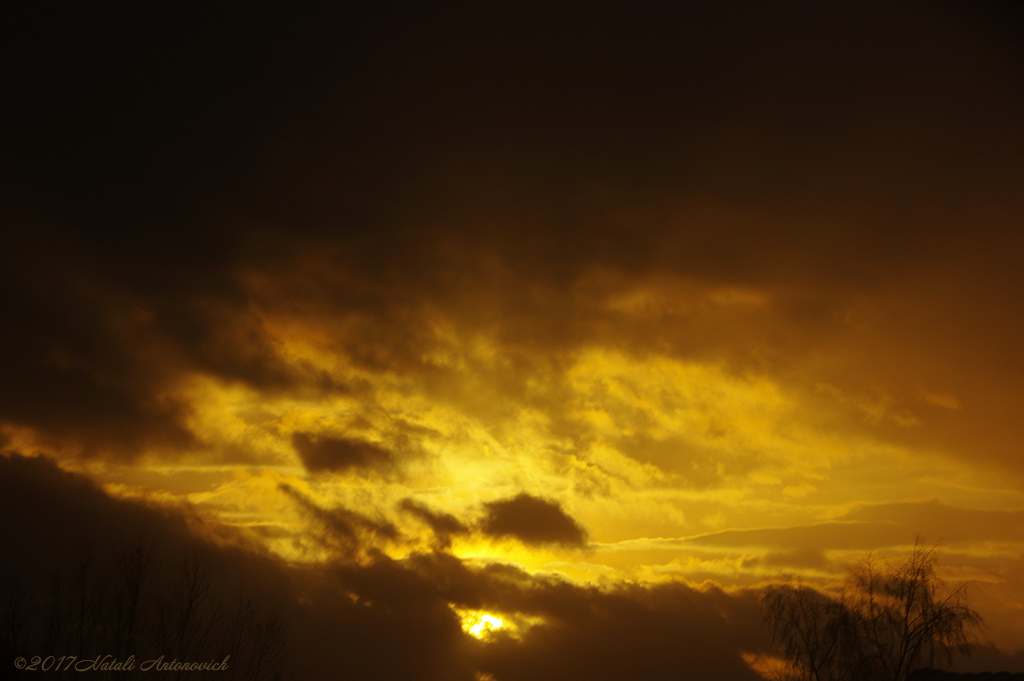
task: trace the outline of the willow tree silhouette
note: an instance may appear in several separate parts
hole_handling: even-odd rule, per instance
[[[938,555],[936,547],[925,548],[919,537],[911,554],[900,566],[882,564],[871,554],[851,571],[838,595],[830,596],[804,585],[785,584],[768,587],[763,596],[764,618],[788,668],[779,674],[780,681],[906,681],[913,670],[951,662],[956,653],[968,654],[974,631],[983,624],[980,615],[966,605],[966,584],[947,591],[934,570]]]

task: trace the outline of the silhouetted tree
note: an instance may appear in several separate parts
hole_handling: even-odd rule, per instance
[[[280,618],[274,613],[264,615],[253,601],[240,594],[238,605],[228,627],[225,648],[232,656],[233,663],[227,677],[232,680],[241,679],[256,681],[275,678],[278,673],[278,668],[284,655],[284,629]]]
[[[968,654],[973,631],[981,625],[981,616],[966,605],[966,591],[963,585],[943,595],[943,584],[933,570],[938,556],[935,548],[925,549],[919,539],[907,560],[899,566],[882,565],[871,555],[850,573],[842,590],[833,598],[806,586],[787,584],[770,587],[764,594],[765,622],[772,630],[773,638],[790,670],[784,678],[796,681],[906,681],[912,670],[942,662],[949,663],[956,652]]]
[[[208,545],[196,543],[179,562],[160,560],[153,546],[142,536],[132,541],[121,540],[110,550],[86,546],[65,564],[57,564],[52,574],[25,575],[21,569],[6,568],[0,579],[0,660],[12,667],[14,656],[35,659],[64,655],[86,661],[108,653],[123,661],[133,654],[137,663],[163,656],[165,661],[199,662],[220,661],[230,655],[227,671],[216,674],[217,678],[268,681],[279,677],[284,651],[284,630],[278,615],[262,610],[253,600],[241,599],[236,611],[227,613],[215,587],[230,579]],[[132,670],[88,671],[89,678],[129,681],[154,677],[137,667]],[[80,679],[84,675],[72,669],[49,669],[47,678]],[[203,674],[178,671],[158,674],[174,681]]]
[[[146,616],[156,614],[151,612],[152,601],[150,597],[149,583],[156,567],[152,547],[149,543],[140,537],[134,544],[122,543],[115,564],[115,586],[112,595],[114,634],[113,647],[117,656],[123,659],[136,650],[150,622],[146,621]]]
[[[844,645],[851,629],[847,620],[850,615],[841,603],[810,587],[787,585],[770,587],[764,594],[765,620],[772,628],[774,641],[780,646],[780,652],[793,670],[790,676],[801,681],[842,681],[849,678],[848,657],[850,646]]]
[[[19,650],[26,631],[30,627],[32,616],[27,600],[28,594],[22,578],[21,570],[17,569],[11,572],[6,581],[3,606],[3,618],[0,624],[0,644],[8,652]]]

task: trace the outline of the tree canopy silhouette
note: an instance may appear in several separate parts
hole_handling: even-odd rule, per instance
[[[786,681],[906,681],[913,670],[939,663],[950,663],[956,653],[968,654],[973,633],[982,623],[980,615],[966,605],[966,584],[947,591],[934,569],[938,556],[936,547],[925,548],[919,538],[909,556],[900,566],[882,564],[871,554],[851,571],[838,595],[830,596],[804,585],[785,584],[768,587],[763,596],[764,616],[788,668],[780,677]]]

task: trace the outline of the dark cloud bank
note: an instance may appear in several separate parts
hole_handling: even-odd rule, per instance
[[[136,634],[132,641],[137,658],[175,650],[176,639],[157,625],[173,619],[189,566],[201,555],[203,583],[209,585],[193,619],[198,633],[221,611],[227,624],[237,617],[239,599],[251,601],[259,623],[280,622],[283,655],[272,665],[288,679],[473,679],[476,672],[486,672],[503,681],[571,678],[620,679],[638,675],[654,679],[680,678],[755,679],[740,656],[743,651],[764,651],[768,641],[759,629],[758,601],[753,591],[730,595],[716,589],[698,590],[679,584],[644,587],[626,585],[606,590],[574,585],[553,577],[532,576],[508,566],[471,567],[445,552],[417,554],[402,562],[379,556],[359,562],[338,558],[317,566],[290,565],[264,552],[238,532],[193,517],[188,510],[111,498],[84,478],[62,471],[50,460],[7,453],[0,460],[1,539],[8,557],[3,566],[4,608],[20,617],[4,617],[4,655],[77,654],[75,608],[85,596],[98,628],[92,647],[127,645],[112,632],[141,550],[150,561],[139,583]],[[449,605],[542,620],[521,632],[521,640],[500,632],[487,642],[465,635]],[[206,638],[193,654],[231,654],[241,671],[253,650],[230,651],[230,643]],[[324,518],[334,532],[358,538],[352,516]],[[85,587],[78,586],[84,564],[90,566]],[[67,641],[54,633],[56,624],[64,627]],[[111,652],[89,648],[86,654]]]
[[[1017,369],[1024,330],[1013,310],[1021,295],[1017,267],[1021,158],[1021,14],[1009,3],[737,3],[606,4],[583,11],[532,2],[504,8],[395,2],[348,10],[312,1],[240,12],[223,2],[137,8],[111,2],[64,14],[26,7],[7,26],[9,84],[1,144],[0,217],[7,233],[0,276],[0,420],[89,455],[134,458],[142,449],[172,455],[203,444],[187,425],[190,406],[173,390],[183,376],[200,373],[270,394],[367,393],[281,354],[265,324],[266,316],[294,316],[335,335],[333,351],[362,369],[415,376],[445,397],[444,372],[423,359],[437,343],[431,324],[438,316],[496,338],[515,365],[501,380],[507,392],[523,391],[524,377],[553,369],[537,359],[596,342],[685,356],[715,355],[786,371],[812,348],[850,332],[843,320],[852,302],[894,286],[924,262],[955,272],[951,290],[912,301],[885,335],[889,364],[878,375],[900,374],[921,357],[944,357],[919,371],[971,399],[990,433],[1009,427],[1000,405],[1024,403],[1019,387],[1001,378]],[[640,320],[607,309],[606,300],[662,274],[707,286],[751,286],[777,297],[772,318],[752,317],[735,327],[701,313]],[[361,469],[385,459],[376,449],[299,438],[296,447],[313,470]],[[967,443],[971,427],[953,423],[934,436]],[[1009,461],[1013,437],[993,436],[990,451]],[[1001,389],[971,389],[979,375]]]
[[[269,554],[237,530],[199,519],[187,508],[111,498],[84,477],[62,471],[49,459],[7,453],[0,458],[0,537],[8,557],[2,567],[4,673],[10,675],[12,657],[78,653],[79,635],[85,636],[85,655],[133,653],[146,659],[183,650],[186,656],[232,655],[234,678],[270,678],[278,671],[286,679],[472,679],[482,671],[502,681],[546,679],[698,678],[751,681],[758,678],[743,661],[742,653],[766,653],[769,642],[761,627],[758,592],[697,589],[678,583],[644,586],[624,584],[603,589],[576,585],[552,576],[531,576],[514,567],[498,564],[473,567],[440,550],[394,561],[372,551],[341,553],[322,565],[289,564]],[[379,535],[393,535],[394,529],[343,510],[323,511],[293,490],[285,490],[317,515],[331,534],[344,536],[351,546]],[[465,634],[449,605],[498,613],[511,619],[540,621],[519,631],[519,637],[500,631],[485,642]],[[974,662],[982,668],[1014,668],[1021,663],[991,648],[977,648]],[[422,515],[444,532],[463,532],[467,526],[409,503],[405,509]],[[176,635],[188,586],[197,595],[186,637]],[[538,510],[544,500],[522,496],[496,504],[497,512],[529,503]],[[126,612],[134,613],[134,633],[129,639],[122,626]],[[252,667],[259,652],[273,651],[263,666]],[[558,507],[546,505],[543,515]]]

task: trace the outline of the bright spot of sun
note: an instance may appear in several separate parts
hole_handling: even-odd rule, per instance
[[[480,616],[480,620],[470,626],[468,631],[475,637],[480,638],[487,632],[500,628],[503,623],[503,619],[484,614]]]
[[[514,639],[520,639],[526,631],[544,622],[541,617],[518,612],[510,613],[496,613],[483,610],[463,608],[450,603],[449,606],[458,617],[463,631],[476,638],[486,641],[500,630],[503,636],[508,636]]]
[[[464,631],[477,638],[483,638],[487,636],[491,633],[503,627],[505,623],[504,619],[489,613],[478,610],[471,610],[460,608],[453,608],[460,617],[461,625]]]

